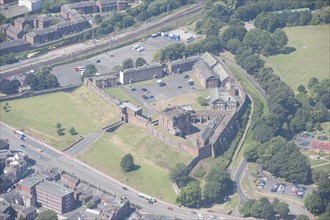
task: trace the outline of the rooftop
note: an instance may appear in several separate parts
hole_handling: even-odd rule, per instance
[[[5,50],[3,49],[11,48],[16,46],[25,45],[29,45],[29,43],[21,39],[16,39],[14,40],[13,40],[1,43],[0,46],[0,50]],[[2,149],[2,144],[0,139],[0,149]]]
[[[197,56],[193,56],[186,58],[181,59],[173,61],[172,60],[172,64],[177,65],[190,62],[198,62],[196,61],[200,60],[200,56],[196,55]]]
[[[214,130],[219,123],[223,118],[224,116],[218,116],[214,118],[213,118],[207,122],[207,123],[201,130],[200,135],[203,140],[204,141],[205,141],[213,134]]]
[[[6,31],[9,32],[16,34],[16,35],[21,33],[22,31],[14,26],[13,25],[9,25],[9,26]]]
[[[200,72],[204,78],[205,79],[207,79],[211,77],[216,77],[213,74],[213,72],[211,68],[207,65],[207,63],[202,60],[200,60],[195,63],[195,68],[199,69],[200,71]]]
[[[217,62],[217,61],[210,53],[206,52],[202,55],[202,60],[203,60],[212,68]]]
[[[225,70],[220,63],[217,63],[213,68],[214,72],[218,75],[221,81],[225,80],[228,76],[229,78],[229,75]]]
[[[145,65],[140,67],[134,68],[126,69],[123,71],[122,71],[124,74],[129,73],[140,70],[148,69],[157,68],[162,68],[162,65],[157,63],[150,65]]]
[[[41,175],[37,175],[33,177],[28,177],[24,179],[21,183],[22,186],[32,187],[34,186],[43,180],[47,179],[48,177],[49,176],[45,175],[39,174]]]
[[[80,181],[76,178],[70,176],[66,174],[63,174],[61,177],[61,179],[65,179],[70,182],[72,182],[76,184],[80,183],[78,182]]]
[[[73,192],[73,190],[67,188],[60,184],[53,182],[51,182],[46,180],[44,181],[39,183],[36,187],[36,189],[40,189],[61,197],[65,196]]]

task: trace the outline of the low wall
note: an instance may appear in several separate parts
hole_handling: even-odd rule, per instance
[[[0,102],[3,102],[18,99],[23,98],[27,98],[31,97],[36,96],[53,93],[58,92],[70,92],[81,86],[83,84],[77,84],[79,85],[75,85],[63,87],[59,87],[45,90],[35,91],[28,91],[18,94],[6,96],[0,98]]]

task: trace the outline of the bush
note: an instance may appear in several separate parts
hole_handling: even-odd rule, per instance
[[[198,178],[202,178],[206,173],[206,172],[203,166],[201,165],[197,167],[194,173],[194,176]]]

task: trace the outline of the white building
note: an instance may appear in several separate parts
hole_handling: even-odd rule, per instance
[[[42,2],[43,4],[42,0],[19,0],[19,1],[18,5],[21,6],[25,6],[30,10],[28,11],[33,11],[40,10],[42,7]]]

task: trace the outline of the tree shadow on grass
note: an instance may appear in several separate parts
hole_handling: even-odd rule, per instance
[[[131,171],[135,171],[141,168],[141,166],[139,165],[134,164],[134,165],[130,171],[131,173]]]

